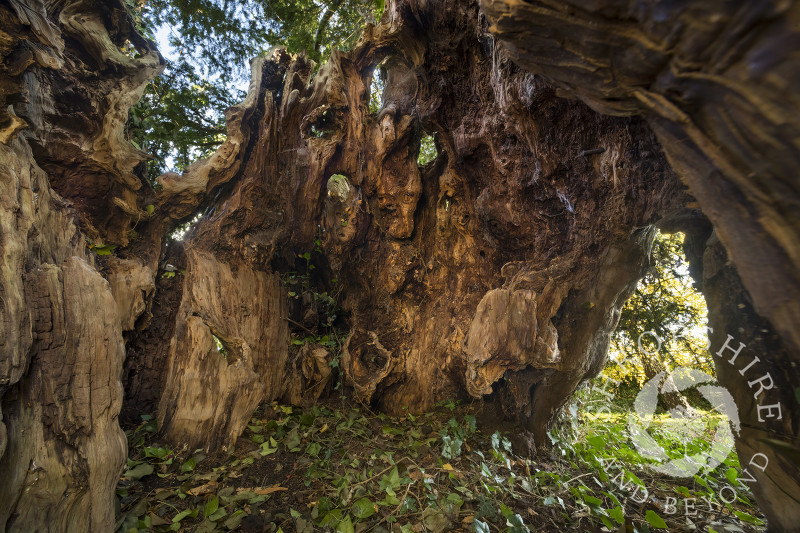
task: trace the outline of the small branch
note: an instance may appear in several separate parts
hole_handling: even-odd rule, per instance
[[[332,17],[342,4],[343,0],[336,0],[336,2],[331,6],[327,8],[320,21],[314,40],[314,53],[319,55],[319,50],[321,46],[323,35],[327,28]]]
[[[287,317],[281,317],[285,320],[301,328],[313,336],[317,336],[318,335],[301,324]]]

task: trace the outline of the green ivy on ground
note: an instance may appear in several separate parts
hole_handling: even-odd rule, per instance
[[[343,399],[306,410],[273,403],[261,407],[231,452],[210,457],[199,451],[171,450],[157,442],[155,421],[148,417],[128,434],[131,456],[117,490],[120,506],[117,531],[271,531],[404,532],[487,531],[688,531],[763,531],[750,491],[738,486],[736,502],[709,509],[704,500],[738,477],[739,466],[734,453],[712,474],[679,481],[652,475],[644,458],[627,442],[625,428],[627,413],[623,408],[599,418],[573,409],[550,435],[554,446],[542,458],[528,459],[515,455],[509,435],[480,428],[479,404],[461,406],[454,402],[441,403],[432,413],[391,418],[349,404]],[[669,495],[678,502],[694,501],[689,517],[680,502],[671,515],[662,503]],[[640,503],[635,491],[647,486],[649,497]]]

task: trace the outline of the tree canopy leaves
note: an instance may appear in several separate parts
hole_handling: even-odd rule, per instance
[[[644,378],[643,370],[647,362],[642,360],[650,354],[671,370],[679,366],[691,366],[713,374],[713,364],[707,353],[706,320],[707,312],[703,295],[694,288],[682,253],[683,234],[677,233],[672,235],[658,234],[653,245],[651,267],[621,311],[619,323],[611,341],[610,352],[614,358],[634,363],[640,380]]]
[[[323,63],[334,49],[346,50],[354,45],[366,23],[375,23],[385,7],[382,0],[166,0],[127,0],[141,32],[150,39],[166,36],[174,54],[167,54],[167,65],[164,73],[148,85],[141,100],[131,111],[128,130],[130,138],[153,157],[148,165],[148,178],[152,181],[162,172],[169,169],[180,170],[197,158],[209,155],[225,139],[224,109],[242,100],[249,75],[249,60],[277,46],[285,47],[290,53],[304,52],[318,64]]]

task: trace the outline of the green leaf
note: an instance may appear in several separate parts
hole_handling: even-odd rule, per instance
[[[180,470],[185,473],[186,472],[190,472],[194,470],[196,466],[197,462],[195,458],[193,457],[192,457],[182,464]]]
[[[323,528],[329,528],[334,527],[342,520],[342,516],[343,512],[341,509],[332,509],[324,515],[317,525]]]
[[[314,457],[318,457],[321,450],[321,445],[317,442],[311,442],[306,448],[305,453],[310,456]]]
[[[248,514],[242,510],[236,510],[224,523],[225,527],[231,530],[236,529],[240,525],[242,521]]]
[[[152,216],[154,213],[155,207],[153,204],[149,204],[145,206],[145,211],[148,215]]]
[[[351,520],[349,515],[342,520],[337,524],[336,529],[336,533],[354,533],[354,527]]]
[[[293,428],[285,437],[284,444],[289,451],[294,452],[299,451],[299,447],[301,440],[297,428]]]
[[[756,517],[744,512],[736,510],[734,513],[738,518],[746,522],[752,523],[756,525],[764,525],[764,521],[763,521]]]
[[[400,488],[400,478],[398,469],[395,465],[388,474],[384,475],[379,483],[379,490],[394,489]]]
[[[634,474],[628,470],[624,468],[625,477],[632,481],[636,484],[641,487],[645,487],[645,484]]]
[[[363,497],[355,502],[352,507],[352,511],[354,516],[359,519],[363,519],[368,518],[376,513],[375,505],[369,498]]]
[[[218,508],[214,513],[207,517],[209,519],[208,520],[216,522],[217,521],[224,517],[228,514],[224,508]]]
[[[270,455],[278,451],[278,447],[277,443],[273,437],[270,437],[269,441],[262,443],[260,447],[260,455],[265,456]]]
[[[476,518],[473,523],[475,533],[490,533],[490,529],[488,523],[482,521]]]
[[[204,507],[204,516],[209,517],[217,511],[219,507],[219,498],[215,496],[215,497],[208,501]]]
[[[734,468],[728,468],[725,473],[725,476],[727,479],[731,484],[731,485],[736,486],[738,477],[738,471]]]
[[[619,524],[622,525],[624,522],[624,515],[623,510],[621,506],[617,506],[612,509],[607,509],[607,514],[612,518]]]
[[[583,495],[582,498],[584,502],[591,506],[599,506],[602,504],[602,500],[598,498],[588,495]]]
[[[448,435],[442,436],[443,445],[442,450],[442,454],[446,459],[451,460],[457,458],[461,453],[461,449],[463,442],[460,438],[452,437]]]
[[[177,514],[171,521],[175,524],[180,523],[184,518],[189,517],[193,518],[197,516],[199,512],[199,508],[192,509],[187,509]]]
[[[665,529],[668,527],[665,521],[657,514],[653,510],[648,510],[645,515],[646,521],[651,525],[656,528],[660,528]]]
[[[109,255],[118,247],[115,245],[106,245],[102,246],[96,246],[91,249],[99,256],[104,256]]]
[[[507,523],[505,524],[509,526],[508,533],[530,533],[530,529],[524,524],[522,517],[518,514],[513,514],[512,516],[507,518]]]
[[[122,476],[130,480],[138,480],[148,475],[152,474],[154,470],[153,465],[146,463],[142,463],[127,471]]]
[[[606,442],[604,438],[599,436],[593,436],[586,439],[589,444],[596,450],[604,450]]]

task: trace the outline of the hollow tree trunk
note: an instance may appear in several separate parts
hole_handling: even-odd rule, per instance
[[[321,277],[338,280],[350,331],[341,365],[359,400],[390,412],[426,409],[438,400],[470,394],[479,398],[516,371],[529,373],[507,411],[532,432],[540,446],[554,411],[590,372],[600,369],[617,313],[644,268],[653,232],[642,228],[690,200],[669,168],[652,134],[640,119],[603,117],[579,102],[560,99],[546,82],[515,67],[496,49],[482,24],[477,6],[452,3],[426,13],[421,27],[406,4],[397,4],[350,54],[336,54],[312,79],[313,65],[301,57],[291,62],[284,56],[254,63],[250,93],[231,124],[237,133],[214,157],[189,169],[184,176],[166,175],[159,180],[167,196],[187,183],[204,183],[208,191],[217,175],[231,180],[231,194],[197,224],[187,242],[187,275],[181,278],[183,298],[172,342],[158,418],[166,434],[180,443],[209,447],[232,444],[258,401],[279,396],[287,352],[267,353],[262,346],[286,341],[285,293],[277,285],[261,292],[259,279],[274,278],[273,268],[291,269],[297,256],[321,244],[329,270]],[[216,355],[210,332],[227,344],[250,347],[238,363],[255,373],[224,377],[235,370]],[[368,88],[373,70],[380,62],[389,76],[380,111],[370,114]],[[426,133],[435,135],[439,156],[429,165],[417,165],[420,138]],[[242,317],[223,308],[246,307],[267,328],[242,333]],[[229,271],[248,276],[247,290],[219,291]],[[198,393],[218,382],[255,384],[208,395]],[[229,404],[233,419],[217,419],[216,404]],[[337,174],[346,183],[328,195],[328,179]],[[235,276],[226,286],[240,286]]]
[[[318,283],[341,291],[348,334],[341,366],[358,399],[388,411],[423,410],[442,398],[493,395],[526,432],[533,449],[543,446],[548,423],[580,382],[600,371],[620,308],[643,273],[656,224],[684,229],[692,236],[692,274],[703,283],[716,336],[735,326],[757,328],[742,342],[764,343],[764,367],[772,370],[784,417],[769,422],[769,437],[792,443],[797,422],[792,396],[798,358],[797,223],[791,208],[799,199],[792,173],[797,166],[795,92],[772,80],[793,77],[782,62],[792,50],[793,14],[752,7],[712,7],[709,25],[695,24],[705,13],[671,4],[691,32],[663,35],[646,10],[632,14],[611,5],[597,15],[565,4],[485,2],[485,14],[471,1],[391,1],[379,27],[368,27],[354,51],[335,54],[316,74],[309,60],[281,53],[255,60],[247,100],[227,111],[229,137],[216,153],[179,175],[163,175],[156,192],[132,170],[143,156],[121,139],[127,110],[162,63],[153,48],[132,32],[121,2],[67,2],[46,7],[35,0],[16,0],[0,8],[3,114],[0,118],[2,251],[0,365],[0,480],[0,524],[11,530],[82,530],[89,515],[92,530],[107,531],[113,517],[113,487],[126,447],[117,423],[124,340],[131,358],[124,364],[127,411],[131,416],[157,406],[163,433],[175,443],[216,449],[234,444],[257,402],[279,397],[310,402],[297,391],[321,392],[325,352],[316,346],[288,356],[289,305],[279,277],[296,268],[296,256],[320,246]],[[796,524],[796,469],[773,450],[769,459],[781,467],[757,475],[754,491],[776,532]],[[733,386],[741,368],[718,362],[720,381],[736,394],[744,422],[762,429],[751,390]],[[182,248],[164,242],[164,234],[199,211],[205,213]],[[370,78],[379,63],[389,76],[379,112],[368,111]],[[750,54],[771,59],[777,78],[737,67]],[[435,134],[438,157],[428,165],[417,165],[420,138]],[[758,431],[745,431],[738,441],[740,456],[761,448]],[[84,243],[118,246],[111,256],[96,256]],[[681,69],[684,50],[708,51],[709,57],[688,56],[694,70]],[[127,38],[140,49],[139,59],[118,52]],[[743,122],[758,131],[751,144],[738,133]],[[713,102],[709,90],[729,98],[724,109]],[[170,279],[162,276],[167,263],[183,272]],[[715,62],[715,51],[731,51],[726,63]],[[725,244],[742,278],[724,260]],[[690,188],[688,192],[667,163],[667,157]],[[768,38],[785,35],[778,50]]]

